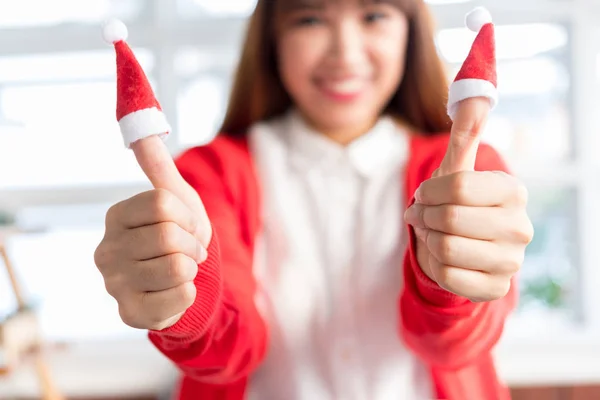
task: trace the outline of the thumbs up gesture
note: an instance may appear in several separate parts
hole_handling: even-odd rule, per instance
[[[519,270],[524,258],[525,248],[533,238],[533,228],[526,212],[527,190],[518,180],[502,172],[488,171],[474,172],[476,154],[479,144],[480,134],[488,115],[490,106],[488,99],[480,97],[464,100],[458,104],[447,151],[439,168],[430,179],[422,183],[415,193],[415,203],[406,212],[405,219],[414,229],[417,240],[417,259],[423,272],[441,287],[457,295],[476,301],[490,301],[503,297],[508,293],[512,276]]]
[[[94,255],[95,262],[104,279],[106,290],[117,301],[121,318],[126,324],[134,328],[160,330],[171,326],[177,322],[194,302],[197,295],[194,280],[198,272],[198,264],[204,262],[207,256],[207,247],[212,235],[211,226],[199,196],[180,176],[166,147],[156,135],[134,143],[132,147],[139,163],[155,189],[137,195],[112,206],[107,213],[105,234]]]
[[[107,291],[117,301],[121,318],[128,325],[134,328],[160,330],[174,325],[201,294],[197,294],[194,280],[198,272],[198,264],[206,260],[208,246],[212,236],[211,225],[199,195],[180,175],[172,158],[161,137],[168,134],[168,125],[144,75],[129,48],[125,43],[126,29],[122,23],[115,21],[105,27],[105,37],[117,47],[118,83],[118,113],[120,127],[127,146],[132,149],[139,165],[155,189],[118,203],[111,207],[107,213],[105,234],[94,255],[95,262],[104,279]]]

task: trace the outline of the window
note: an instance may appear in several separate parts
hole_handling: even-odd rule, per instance
[[[213,75],[206,75],[196,79],[183,88],[178,103],[179,130],[178,145],[184,147],[189,147],[203,144],[209,142],[215,135],[223,118],[227,99],[224,78]]]
[[[51,2],[42,0],[20,0],[11,3],[10,7],[4,7],[0,16],[0,27],[30,27],[49,26],[64,23],[96,23],[110,16],[117,16],[124,19],[131,19],[140,11],[142,1],[94,0],[79,1],[75,0],[55,0]]]
[[[579,280],[580,276],[578,269],[579,259],[577,211],[577,192],[574,188],[564,187],[550,187],[532,186],[528,211],[535,228],[534,239],[528,248],[520,277],[521,297],[519,308],[523,318],[528,320],[530,324],[540,325],[551,323],[558,326],[563,326],[581,322],[579,306],[581,288]]]
[[[177,0],[178,11],[180,16],[187,19],[196,18],[200,16],[207,18],[214,17],[246,17],[250,15],[256,4],[256,0],[217,1],[211,0]]]
[[[237,52],[231,51],[208,52],[199,48],[191,47],[184,47],[176,54],[176,73],[180,82],[177,100],[178,121],[177,148],[186,148],[206,143],[216,135],[224,116],[229,94],[232,75],[237,56]]]
[[[145,180],[131,153],[124,148],[115,114],[116,101],[114,51],[109,51],[0,58],[0,127],[7,127],[0,130],[0,168],[12,174],[0,174],[0,188],[47,187],[137,182]],[[152,71],[152,55],[144,49],[135,49],[142,65],[148,71]]]

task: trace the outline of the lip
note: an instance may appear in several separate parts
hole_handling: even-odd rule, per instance
[[[335,101],[342,102],[348,102],[356,100],[366,89],[367,80],[363,78],[355,76],[343,76],[345,77],[340,77],[321,79],[317,80],[317,86],[322,93],[329,98]]]

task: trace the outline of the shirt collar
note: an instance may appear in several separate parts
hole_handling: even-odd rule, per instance
[[[285,133],[289,147],[291,164],[296,170],[305,172],[317,168],[325,168],[346,159],[358,173],[365,177],[372,177],[380,173],[384,173],[404,162],[407,156],[407,135],[397,125],[391,117],[383,116],[370,131],[345,146],[333,141],[309,127],[297,111],[293,110],[287,114],[287,128]]]

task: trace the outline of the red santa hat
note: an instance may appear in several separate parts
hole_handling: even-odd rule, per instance
[[[478,33],[467,58],[449,89],[448,106],[448,114],[454,120],[458,103],[463,100],[475,97],[487,97],[490,101],[491,110],[497,105],[498,100],[495,45],[495,32],[490,13],[484,7],[477,7],[466,16],[466,26],[471,30]]]
[[[158,135],[164,140],[170,132],[171,128],[154,93],[146,75],[126,41],[128,34],[127,28],[123,22],[113,19],[104,24],[103,37],[106,42],[114,45],[116,53],[117,79],[117,98],[116,115],[126,148],[130,148],[131,144],[141,139],[154,135]]]

